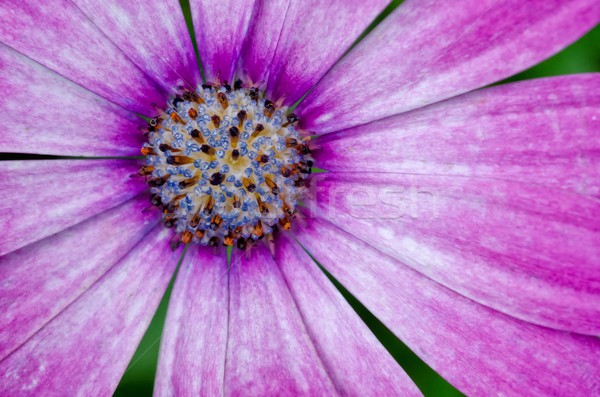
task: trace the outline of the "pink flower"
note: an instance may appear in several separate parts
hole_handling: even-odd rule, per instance
[[[0,73],[2,129],[0,151],[61,156],[51,160],[3,161],[0,165],[0,221],[0,395],[109,395],[114,391],[175,270],[183,248],[170,248],[175,240],[192,241],[177,273],[163,335],[155,387],[155,395],[419,395],[419,391],[312,260],[311,255],[419,356],[466,395],[600,396],[600,122],[600,74],[587,74],[550,78],[479,89],[530,67],[573,42],[600,21],[598,0],[461,0],[451,3],[432,0],[407,0],[344,57],[345,52],[386,5],[384,0],[285,1],[191,0],[198,52],[208,86],[204,88],[182,12],[175,1],[60,0],[33,2],[6,0],[0,9]],[[233,146],[231,111],[247,107],[252,132],[262,119],[269,142],[294,136],[301,140],[267,151],[257,137],[238,137],[250,150],[256,138],[258,157],[246,160],[254,169],[253,189],[222,166],[234,164],[231,145],[220,158],[218,138]],[[223,246],[244,240],[251,250],[234,249],[230,267]],[[254,196],[231,209],[234,187]],[[136,175],[142,162],[136,156],[144,145],[148,179]],[[302,98],[295,111],[300,121],[276,119]],[[210,174],[189,176],[183,171],[206,163]],[[311,160],[329,172],[307,178]],[[148,131],[138,115],[153,117]],[[195,227],[192,216],[208,207]],[[149,206],[149,192],[163,213]],[[194,139],[208,146],[193,150]],[[264,230],[253,232],[259,219]],[[306,180],[315,188],[306,193]]]

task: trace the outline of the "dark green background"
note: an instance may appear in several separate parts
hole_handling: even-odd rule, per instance
[[[462,395],[420,360],[400,341],[375,318],[357,301],[338,285],[361,316],[394,357],[412,378],[426,396],[458,396]],[[170,292],[169,288],[151,324],[139,346],[115,394],[117,396],[151,396],[158,357],[158,350]],[[596,27],[584,37],[560,53],[540,64],[506,81],[511,81],[565,74],[589,72],[600,72],[600,27]],[[369,29],[382,19],[402,1],[395,0]],[[186,0],[181,3],[188,16]],[[590,87],[591,90],[599,87]]]

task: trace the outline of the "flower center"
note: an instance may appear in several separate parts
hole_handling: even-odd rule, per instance
[[[204,85],[196,91],[184,91],[170,102],[169,107],[149,122],[148,141],[141,150],[147,159],[139,174],[145,175],[152,194],[151,202],[162,209],[165,227],[174,227],[184,243],[194,242],[204,245],[237,245],[241,250],[254,241],[270,236],[279,229],[289,230],[299,200],[306,190],[305,181],[311,171],[312,161],[308,142],[310,138],[295,128],[297,117],[286,108],[264,98],[264,93],[255,87],[246,88],[239,79],[232,88],[228,85]]]

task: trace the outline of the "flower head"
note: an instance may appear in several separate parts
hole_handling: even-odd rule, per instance
[[[0,11],[0,114],[5,115],[0,151],[26,154],[25,159],[0,162],[0,215],[3,226],[0,247],[0,395],[107,395],[113,392],[171,279],[175,279],[164,331],[155,386],[156,395],[420,395],[419,389],[396,363],[321,270],[327,270],[421,358],[466,395],[551,395],[592,396],[599,393],[600,311],[599,159],[600,77],[597,73],[549,78],[482,88],[534,65],[577,39],[600,21],[600,3],[594,0],[461,0],[452,5],[432,0],[407,0],[354,47],[355,41],[386,6],[386,1],[190,0],[198,58],[179,5],[174,1],[59,0],[35,3],[7,0]],[[40,161],[27,156],[38,154],[56,156]],[[311,174],[313,164],[328,172]]]

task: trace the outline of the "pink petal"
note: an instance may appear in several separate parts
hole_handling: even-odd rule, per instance
[[[102,31],[113,42],[137,65],[164,88],[166,92],[170,92],[180,85],[184,85],[194,90],[201,80],[193,47],[180,5],[177,1],[151,0],[124,1],[110,0],[73,0],[77,5]]]
[[[181,251],[172,251],[168,242],[172,232],[159,225],[151,234],[86,292],[18,349],[0,363],[0,390],[2,395],[111,395],[115,389],[150,321],[171,277]]]
[[[214,396],[223,395],[223,387],[228,326],[228,275],[226,255],[214,255],[211,248],[194,245],[189,247],[177,276],[171,297],[161,343],[159,360],[154,391],[154,396],[174,396],[201,395]]]
[[[574,41],[600,21],[600,3],[596,0],[459,0],[450,7],[444,2],[433,0],[408,0],[397,9],[326,75],[304,100],[299,111],[304,127],[322,133],[339,130],[410,110],[454,96],[495,82],[528,68],[555,53]]]
[[[229,276],[229,328],[225,374],[225,394],[261,396],[268,395],[328,395],[335,394],[335,390],[313,345],[285,281],[265,246],[258,246],[253,248],[251,253],[242,252],[234,255]]]
[[[600,211],[600,202],[595,198],[531,183],[523,183],[487,178],[434,175],[382,174],[358,173],[354,174],[329,174],[317,179],[318,217],[326,219],[355,236],[378,247],[380,251],[411,267],[438,282],[472,299],[520,319],[558,329],[594,335],[600,334],[600,226],[597,215]]]
[[[130,61],[70,0],[58,0],[51,2],[28,2],[17,0],[6,0],[0,13],[0,41],[63,76],[107,99],[134,111],[151,116],[154,112],[151,106],[152,101],[161,104],[166,99],[165,95],[159,92],[145,74]]]
[[[5,194],[0,203],[0,221],[4,227],[0,238],[0,256],[69,227],[132,198],[147,188],[143,179],[137,176],[139,162],[128,160],[33,160],[29,161],[0,161],[0,190]]]
[[[423,359],[451,383],[467,395],[480,396],[493,394],[513,396],[592,396],[597,392],[600,378],[597,366],[600,342],[596,337],[583,336],[541,327],[517,320],[487,308],[457,294],[374,249],[324,221],[314,219],[306,233],[299,236],[300,241],[335,277],[404,342]],[[321,238],[305,238],[313,233]],[[462,272],[467,276],[468,268]]]
[[[533,80],[489,88],[411,112],[332,134],[318,140],[323,149],[318,156],[318,166],[331,171],[361,171],[479,176],[537,184],[566,189],[582,194],[600,197],[600,128],[600,90],[590,88],[600,86],[600,74],[584,74]]]
[[[246,42],[240,69],[247,74],[255,81],[263,79],[268,75],[268,87],[273,98],[285,97],[288,104],[293,104],[314,85],[349,48],[358,37],[384,8],[388,4],[388,0],[339,0],[327,1],[317,0],[295,1],[276,0],[259,2],[259,6]]]
[[[232,83],[234,72],[253,11],[254,0],[241,1],[237,0],[190,0],[190,4],[199,54],[207,81],[214,82],[219,81]]]
[[[0,151],[83,156],[125,156],[138,155],[143,139],[142,134],[137,131],[137,127],[142,123],[142,119],[130,112],[100,97],[44,67],[4,45],[0,43],[0,69],[11,72],[0,74],[0,90],[4,98],[0,102],[0,112],[7,120],[3,126],[3,132],[0,136]]]
[[[284,24],[284,20],[290,4],[290,0],[258,0],[254,8],[254,13],[251,19],[249,28],[242,48],[238,65],[238,74],[249,78],[254,82],[268,82],[268,77],[271,63],[278,45]]]
[[[316,349],[339,394],[346,396],[416,396],[421,394],[416,386],[385,349],[338,291],[296,241],[291,240],[288,235],[282,233],[277,245],[278,249],[276,259]],[[318,232],[314,235],[306,236],[307,239],[320,238]]]
[[[160,219],[158,211],[142,211],[148,207],[147,197],[139,197],[105,212],[60,233],[20,249],[0,258],[0,305],[3,309],[0,318],[0,359],[4,358],[84,292],[139,242]]]

